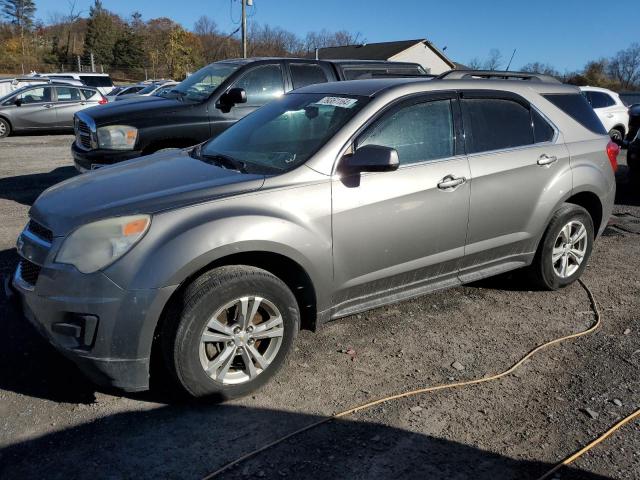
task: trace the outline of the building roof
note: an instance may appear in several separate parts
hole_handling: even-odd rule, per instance
[[[318,59],[357,59],[380,60],[387,60],[417,44],[423,43],[434,51],[442,60],[453,68],[454,64],[438,48],[426,39],[415,39],[398,41],[360,44],[321,48],[318,51]]]

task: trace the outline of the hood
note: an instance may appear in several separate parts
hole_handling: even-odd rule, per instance
[[[97,126],[122,121],[139,117],[154,117],[160,114],[164,115],[183,108],[192,106],[194,104],[184,103],[179,100],[153,96],[135,96],[132,98],[127,98],[120,101],[110,102],[104,105],[93,107],[83,110],[83,114],[88,114],[95,122]]]
[[[186,151],[160,153],[139,158],[77,176],[53,186],[42,193],[30,209],[30,217],[52,229],[54,236],[63,236],[79,226],[99,219],[141,213],[152,214],[161,211],[185,206],[226,196],[258,190],[264,183],[264,175],[246,174],[212,165],[191,157]]]

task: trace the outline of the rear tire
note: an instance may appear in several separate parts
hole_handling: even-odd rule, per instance
[[[8,121],[3,118],[0,118],[0,138],[4,138],[9,136],[11,132],[11,126]]]
[[[529,269],[533,282],[539,287],[550,290],[562,288],[576,281],[582,274],[587,264],[592,250],[594,238],[594,226],[590,215],[584,208],[574,204],[563,204],[553,215],[538,248],[532,264]]]
[[[294,343],[300,324],[298,307],[294,296],[282,281],[265,270],[247,266],[224,266],[205,273],[186,288],[175,314],[177,322],[163,331],[163,355],[170,373],[185,392],[194,397],[210,397],[214,400],[221,401],[241,397],[258,389],[268,382],[283,365]]]

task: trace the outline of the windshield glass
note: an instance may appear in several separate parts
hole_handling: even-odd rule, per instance
[[[137,92],[138,94],[142,95],[151,93],[156,90],[159,86],[158,84],[150,84],[141,90]]]
[[[236,70],[240,67],[240,64],[230,63],[214,63],[199,70],[188,77],[168,92],[165,93],[161,96],[175,96],[177,93],[181,98],[199,102],[206,100],[223,81]]]
[[[223,156],[245,165],[247,171],[276,174],[291,170],[305,162],[359,111],[369,100],[365,97],[320,94],[289,94],[264,106],[240,121],[217,137],[203,145],[199,152],[203,160]]]

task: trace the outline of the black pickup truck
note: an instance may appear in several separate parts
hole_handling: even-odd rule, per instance
[[[74,122],[76,139],[72,146],[72,153],[77,170],[85,171],[169,148],[183,148],[200,143],[219,134],[235,122],[274,98],[290,90],[316,83],[393,76],[429,76],[420,65],[411,63],[357,60],[320,60],[281,58],[252,58],[227,60],[211,64],[192,74],[170,91],[157,96],[135,98],[84,110],[76,114]]]

